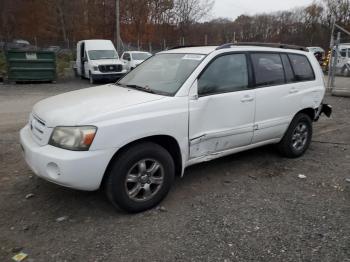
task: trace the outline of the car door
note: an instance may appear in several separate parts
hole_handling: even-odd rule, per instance
[[[257,143],[281,138],[284,134],[294,116],[301,109],[303,99],[313,99],[313,97],[308,98],[307,96],[313,96],[312,87],[309,91],[310,85],[307,81],[316,79],[311,66],[306,57],[296,54],[262,53],[252,53],[251,56],[255,78],[256,94],[256,107],[253,144]]]
[[[197,158],[239,147],[247,146],[251,143],[253,135],[253,127],[255,107],[255,90],[250,89],[250,71],[245,54],[239,54],[235,53],[220,56],[214,59],[203,71],[198,78],[196,84],[198,91],[198,97],[194,99],[190,99],[189,108],[189,128],[190,150],[190,158]]]
[[[90,71],[89,62],[90,61],[88,56],[87,51],[85,51],[84,56],[84,63],[83,61],[84,67],[85,77],[89,77],[89,72],[90,74],[89,69]]]

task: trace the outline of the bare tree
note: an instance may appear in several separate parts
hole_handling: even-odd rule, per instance
[[[186,37],[187,30],[191,24],[205,18],[209,14],[212,9],[214,4],[214,0],[174,0],[174,12],[176,19],[176,21],[179,27],[182,37]]]

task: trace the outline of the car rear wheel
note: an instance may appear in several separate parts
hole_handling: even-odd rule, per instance
[[[287,157],[294,158],[302,156],[308,148],[311,142],[312,138],[312,121],[308,115],[301,113],[295,116],[290,125],[288,129],[280,143],[278,144],[278,148],[282,155]]]
[[[345,77],[349,77],[350,75],[350,71],[348,67],[345,67],[343,70],[343,76]]]
[[[170,189],[174,179],[175,168],[173,159],[167,150],[157,144],[148,142],[132,146],[120,154],[112,163],[107,176],[105,187],[106,192],[109,199],[114,205],[125,211],[133,213],[145,211],[157,205],[166,196]]]

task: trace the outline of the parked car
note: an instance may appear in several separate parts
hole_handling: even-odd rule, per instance
[[[50,46],[45,50],[55,52],[57,54],[61,49],[61,47],[59,46]]]
[[[326,57],[326,54],[324,49],[320,47],[307,47],[308,50],[315,55],[316,59],[318,60],[320,65],[322,66]]]
[[[27,46],[30,45],[29,41],[21,39],[16,39],[12,41],[14,42],[12,43],[23,46]]]
[[[306,48],[310,51],[310,52],[314,54],[317,53],[322,53],[324,55],[326,54],[323,48],[318,46],[310,46]]]
[[[349,77],[350,75],[350,43],[348,44],[342,44],[338,46],[338,57],[336,65],[336,72],[346,77]]]
[[[148,52],[132,51],[127,51],[129,52],[124,52],[121,57],[121,59],[124,63],[127,69],[128,70],[130,71],[137,67],[140,64],[152,56],[152,54]]]
[[[11,42],[7,43],[6,42],[4,48],[8,50],[14,49],[17,50],[29,51],[33,51],[37,49],[36,46],[30,44],[29,41],[20,39],[16,39]]]
[[[59,185],[82,190],[96,190],[103,187],[112,203],[129,212],[138,212],[154,207],[167,195],[176,175],[182,176],[186,167],[242,151],[275,143],[283,155],[292,158],[303,156],[312,141],[313,124],[323,112],[330,117],[331,107],[323,103],[325,88],[321,69],[312,53],[287,46],[279,48],[255,46],[238,46],[229,44],[218,47],[201,47],[183,48],[160,52],[137,67],[117,83],[75,91],[45,99],[34,106],[27,125],[20,132],[20,140],[27,163],[38,176]]]
[[[83,78],[88,78],[92,84],[99,80],[108,80],[115,81],[120,78],[127,73],[127,70],[125,69],[123,64],[120,60],[117,52],[113,44],[110,40],[82,40],[77,43],[77,58],[76,62],[77,66],[77,74]]]

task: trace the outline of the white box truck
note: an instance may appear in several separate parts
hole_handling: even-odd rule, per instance
[[[338,57],[336,65],[336,70],[337,74],[340,74],[346,77],[350,77],[350,43],[343,43],[345,44],[340,44],[338,47]]]
[[[92,84],[99,80],[111,80],[115,81],[125,75],[127,71],[124,67],[123,62],[119,58],[118,54],[111,40],[82,40],[77,43],[77,48],[76,71],[77,75],[83,78],[88,78]]]

